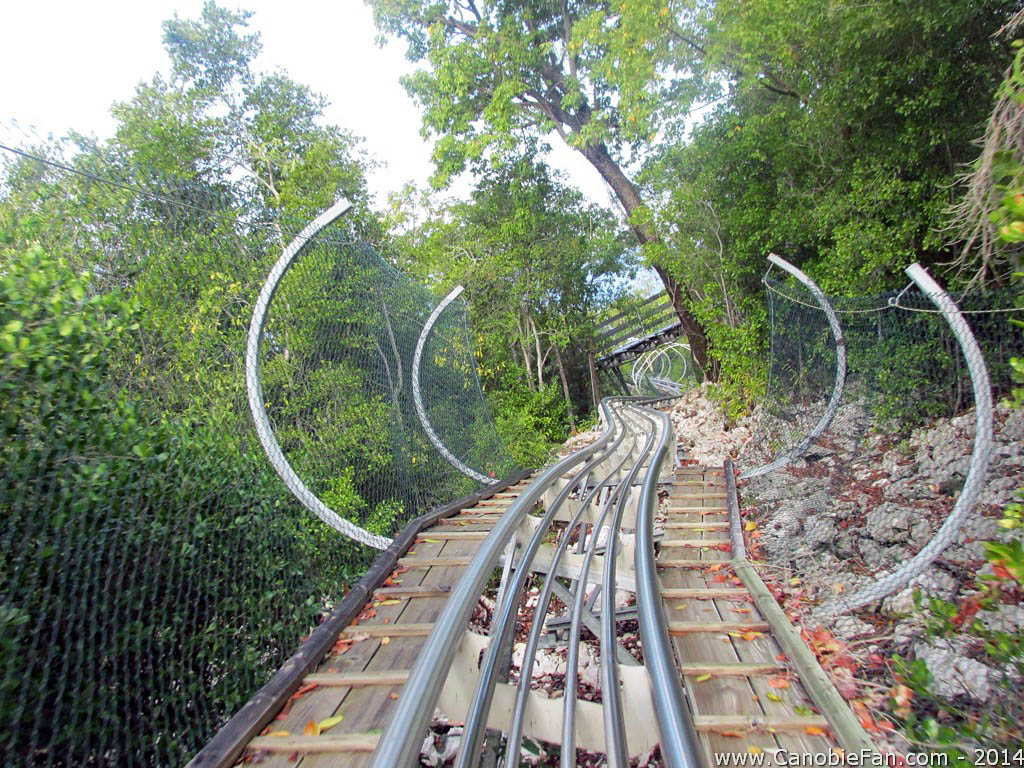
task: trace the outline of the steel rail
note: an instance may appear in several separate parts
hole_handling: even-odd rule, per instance
[[[609,531],[604,558],[603,583],[603,602],[600,650],[601,655],[602,709],[605,724],[606,762],[612,768],[628,768],[629,762],[621,700],[617,659],[614,650],[616,643],[615,597],[616,593],[616,555],[618,535],[625,504],[629,496],[628,492],[620,495]],[[625,487],[629,488],[642,468],[645,459],[650,455],[656,436],[653,428],[648,435],[647,440],[625,482]],[[657,474],[649,468],[647,473],[657,478]]]
[[[671,422],[669,415],[643,406],[636,407],[661,421],[661,434],[650,463],[638,501],[636,528],[635,559],[636,601],[645,666],[651,679],[651,688],[660,736],[661,759],[671,768],[696,768],[702,764],[702,749],[695,730],[692,713],[685,700],[667,629],[667,622],[656,567],[653,534],[660,469],[670,448]]]
[[[466,718],[456,767],[463,768],[477,764],[488,715],[500,671],[498,667],[507,656],[515,625],[521,592],[531,571],[530,567],[546,535],[551,522],[570,493],[589,477],[592,468],[612,455],[615,447],[604,454],[592,460],[580,470],[577,482],[567,483],[549,506],[534,532],[519,561],[512,581],[504,592],[503,601],[492,622],[491,643],[485,656],[471,706]],[[556,578],[554,558],[548,569],[547,581]],[[593,486],[594,492],[602,487],[603,482]],[[617,468],[605,477],[610,479]],[[622,432],[616,446],[621,443]]]
[[[556,582],[556,570],[563,554],[567,551],[573,530],[580,526],[579,541],[583,541],[586,534],[586,525],[581,523],[582,516],[596,495],[600,493],[608,479],[618,471],[632,453],[632,447],[630,452],[617,463],[600,483],[594,485],[580,504],[579,508],[568,525],[553,555],[535,610],[534,616],[524,653],[513,716],[506,741],[506,755],[515,755],[519,753],[522,736],[522,725],[532,680],[532,671],[544,621],[540,618],[547,615],[552,591]],[[626,432],[624,428],[619,431],[619,442],[623,442]],[[595,526],[591,538],[596,541],[599,528]],[[576,585],[585,584],[585,574],[582,574]]]
[[[836,360],[833,390],[825,411],[817,423],[800,442],[783,452],[773,460],[741,473],[740,479],[754,478],[778,469],[803,454],[807,449],[830,425],[838,410],[842,397],[845,383],[847,368],[845,339],[835,311],[825,294],[813,280],[801,270],[776,254],[770,254],[767,260],[794,276],[810,290],[825,314],[833,336],[836,348]]]
[[[452,591],[421,651],[406,683],[391,720],[381,737],[370,764],[376,768],[392,768],[414,765],[418,760],[422,739],[434,710],[460,639],[479,594],[498,561],[510,537],[546,490],[570,468],[584,461],[607,445],[615,430],[610,414],[610,404],[601,402],[607,423],[605,431],[597,441],[566,457],[542,473],[509,507],[477,551],[461,579]]]
[[[467,466],[448,449],[435,432],[426,412],[421,395],[420,374],[423,350],[434,326],[442,313],[465,289],[459,284],[437,305],[428,318],[418,338],[413,360],[411,376],[414,405],[419,420],[431,443],[446,461],[463,474],[486,485],[492,482],[492,478]]]
[[[562,768],[568,768],[575,764],[575,721],[577,697],[579,651],[583,608],[585,602],[587,577],[597,549],[596,545],[599,533],[611,508],[623,494],[629,491],[625,477],[610,492],[598,520],[594,523],[591,536],[585,550],[584,559],[580,569],[580,577],[576,585],[568,641],[568,651],[564,689],[561,759]],[[608,613],[608,597],[605,593],[603,599],[605,607],[602,613]],[[614,589],[611,598],[611,611],[614,611]]]

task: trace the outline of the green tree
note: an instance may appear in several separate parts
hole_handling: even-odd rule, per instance
[[[404,199],[395,199],[394,223],[404,222],[406,231],[396,239],[397,250],[407,259],[406,267],[446,291],[457,283],[465,286],[481,375],[488,389],[520,386],[541,394],[553,378],[559,382],[571,428],[576,414],[589,410],[589,385],[586,372],[586,352],[598,312],[622,290],[624,276],[630,272],[634,256],[610,212],[586,202],[578,192],[566,186],[542,163],[530,157],[485,172],[470,201],[436,204],[421,222],[409,222],[409,212],[430,202],[409,189]]]
[[[424,133],[440,136],[434,151],[439,186],[470,163],[480,162],[488,153],[513,154],[537,144],[538,137],[554,132],[569,146],[580,152],[606,180],[629,218],[631,228],[641,244],[657,244],[660,237],[652,220],[645,214],[643,197],[627,170],[627,159],[645,151],[656,135],[663,97],[701,90],[671,54],[679,45],[661,29],[657,38],[642,20],[661,17],[662,7],[649,2],[613,4],[605,2],[556,3],[547,1],[477,3],[473,0],[438,3],[425,0],[368,0],[382,34],[403,37],[408,43],[408,58],[429,65],[404,80],[406,88],[424,107]],[[650,260],[670,295],[699,364],[706,364],[706,340],[703,328],[691,311],[686,291],[657,258]],[[635,38],[609,38],[602,33],[607,25],[637,26]],[[664,108],[679,106],[674,98]]]

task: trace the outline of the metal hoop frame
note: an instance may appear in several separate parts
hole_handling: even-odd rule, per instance
[[[414,403],[417,415],[431,443],[444,459],[463,474],[486,485],[492,483],[493,479],[469,467],[452,454],[436,434],[428,417],[422,401],[420,382],[420,375],[422,354],[427,340],[440,315],[463,291],[464,287],[460,285],[454,288],[432,312],[422,330],[418,339],[412,366],[412,384]]]
[[[267,313],[281,281],[299,254],[318,233],[351,209],[351,204],[342,198],[306,226],[284,250],[268,275],[255,304],[248,335],[246,351],[246,387],[250,409],[259,440],[273,467],[295,497],[321,520],[351,539],[381,550],[386,549],[393,540],[368,531],[343,518],[321,501],[301,480],[285,457],[275,436],[266,411],[260,378],[260,350]]]
[[[828,299],[815,282],[801,270],[784,259],[774,254],[769,254],[768,260],[794,276],[810,290],[825,313],[836,344],[836,358],[835,375],[832,395],[824,413],[818,422],[800,442],[771,461],[742,473],[739,479],[748,479],[768,473],[784,466],[804,453],[817,438],[821,436],[831,423],[837,413],[842,397],[847,372],[846,346],[841,327],[834,309]]]

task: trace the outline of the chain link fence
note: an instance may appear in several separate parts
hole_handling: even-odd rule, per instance
[[[291,217],[239,198],[228,184],[163,175],[90,150],[67,156],[53,146],[0,154],[0,383],[3,483],[0,487],[0,764],[12,766],[181,766],[267,680],[368,565],[375,551],[339,535],[300,506],[271,468],[254,433],[245,395],[244,356],[253,303],[271,266],[314,211]],[[411,361],[424,324],[438,300],[364,240],[373,230],[364,205],[319,234],[284,277],[264,325],[261,381],[270,423],[285,455],[308,486],[343,519],[383,537],[392,536],[410,517],[482,486],[447,463],[429,442],[412,403]],[[512,469],[478,386],[464,308],[458,302],[445,310],[425,344],[420,382],[424,407],[440,439],[469,466],[499,477]]]

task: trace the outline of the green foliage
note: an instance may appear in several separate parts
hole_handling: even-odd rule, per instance
[[[139,305],[113,292],[98,292],[93,280],[35,245],[0,248],[0,323],[5,330],[0,365],[0,393],[5,403],[0,455],[7,470],[0,500],[5,556],[0,564],[0,591],[16,603],[0,605],[0,710],[6,729],[0,738],[8,756],[22,753],[31,737],[73,762],[97,748],[120,762],[178,762],[196,748],[195,723],[164,730],[160,744],[150,743],[149,730],[133,717],[165,722],[194,706],[200,693],[215,723],[234,711],[293,647],[326,596],[357,574],[365,561],[354,545],[321,541],[258,454],[240,441],[237,429],[214,414],[175,417],[133,397],[119,385],[126,355],[139,343]],[[63,690],[61,717],[41,724],[31,703],[34,692],[53,690],[58,675]],[[104,667],[132,670],[134,690],[148,687],[159,703],[145,712],[120,702],[131,694],[119,676],[105,674]],[[44,653],[35,646],[38,628],[62,628],[48,637]],[[93,644],[102,637],[106,662],[98,667]],[[233,659],[230,679],[217,666],[228,654]],[[5,242],[19,239],[6,230]]]
[[[980,709],[955,697],[940,694],[934,690],[932,674],[922,659],[911,661],[894,655],[894,672],[914,693],[914,708],[898,713],[904,733],[910,741],[931,751],[946,754],[953,760],[963,764],[974,764],[978,749],[1019,750],[1019,726],[1024,717],[1019,680],[1024,671],[1024,634],[991,629],[975,615],[979,610],[992,611],[1004,604],[1012,604],[1024,581],[1024,553],[1019,538],[1007,543],[986,542],[986,555],[994,570],[992,575],[980,576],[975,586],[979,593],[956,604],[937,598],[928,598],[926,606],[920,591],[914,593],[918,609],[925,608],[925,639],[930,642],[942,641],[957,636],[972,650],[972,655],[993,670],[993,688],[988,705]]]
[[[563,398],[567,389],[574,418],[590,409],[592,401],[586,355],[601,309],[611,304],[623,292],[626,278],[635,270],[634,255],[626,247],[625,238],[609,211],[588,203],[540,162],[530,157],[483,175],[469,202],[440,203],[423,210],[414,190],[392,200],[391,225],[396,231],[395,243],[407,269],[446,291],[457,284],[464,286],[481,380],[488,391],[512,386],[515,376],[521,376],[519,385],[537,392],[552,378],[564,379]]]
[[[539,391],[530,391],[515,375],[508,375],[502,386],[492,391],[489,398],[494,407],[498,431],[517,466],[534,467],[543,465],[554,450],[563,443],[569,430],[566,404],[556,384],[551,382]]]

